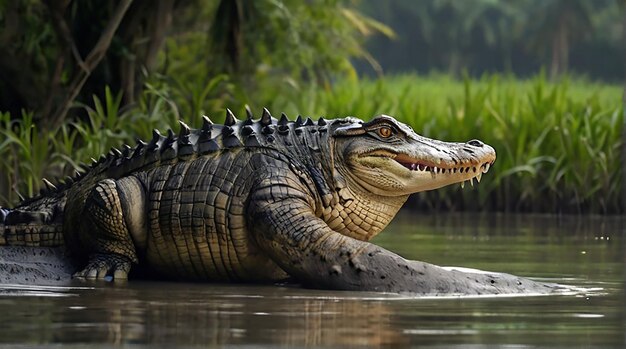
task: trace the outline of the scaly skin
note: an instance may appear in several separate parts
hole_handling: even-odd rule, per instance
[[[420,293],[486,293],[519,292],[541,285],[513,277],[481,276],[450,272],[429,264],[407,260],[368,241],[386,227],[410,194],[480,177],[496,159],[494,150],[481,142],[447,143],[420,137],[409,127],[388,116],[380,116],[367,123],[354,118],[325,121],[273,119],[266,110],[260,120],[237,121],[230,112],[224,125],[213,125],[207,118],[201,130],[191,130],[181,123],[181,132],[178,137],[155,134],[153,140],[119,152],[114,150],[73,183],[0,213],[0,244],[56,245],[62,233],[67,250],[87,265],[74,276],[82,278],[126,278],[132,265],[138,264],[156,274],[175,279],[250,282],[271,282],[291,277],[304,284],[321,288]]]

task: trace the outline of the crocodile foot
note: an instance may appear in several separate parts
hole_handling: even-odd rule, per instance
[[[75,278],[89,279],[118,280],[126,280],[131,267],[131,261],[126,257],[115,254],[95,254],[90,257],[89,264],[82,270],[77,272],[72,276]]]

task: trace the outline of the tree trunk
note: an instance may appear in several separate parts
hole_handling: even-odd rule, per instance
[[[51,117],[46,119],[47,126],[53,129],[59,126],[64,119],[71,106],[81,90],[83,86],[92,72],[97,66],[105,55],[110,45],[114,35],[131,3],[133,0],[121,0],[103,32],[91,51],[83,61],[77,62],[80,68],[72,80],[67,90],[63,101]]]
[[[560,50],[561,50],[560,56],[561,60],[560,69],[560,74],[564,74],[567,73],[569,64],[569,32],[567,25],[563,24],[561,34],[561,46]]]
[[[120,57],[119,70],[120,87],[123,92],[124,104],[133,103],[143,87],[141,83],[143,71],[152,72],[157,62],[157,58],[171,24],[173,11],[175,4],[175,0],[159,0],[150,2],[140,3],[130,9],[124,26],[120,28],[125,46],[129,48],[130,54],[124,57]]]
[[[459,77],[461,69],[461,56],[459,52],[455,49],[453,49],[449,56],[448,73],[454,77],[456,78]]]
[[[559,48],[558,50],[559,44],[559,36],[558,34],[553,37],[552,44],[551,66],[550,71],[550,79],[553,80],[558,76],[559,72]]]
[[[559,20],[559,25],[557,26],[557,30],[552,39],[552,51],[550,75],[551,80],[555,80],[559,76],[567,71],[569,58],[568,30],[565,22],[565,18],[562,16]]]
[[[626,211],[626,146],[626,0],[624,0],[624,4],[622,6],[622,10],[624,18],[622,25],[622,39],[623,43],[622,48],[624,51],[624,94],[622,98],[622,179],[622,214]]]

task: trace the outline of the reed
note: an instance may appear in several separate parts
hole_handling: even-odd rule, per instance
[[[16,191],[26,196],[36,194],[42,177],[58,177],[78,169],[80,161],[86,161],[124,143],[134,144],[134,137],[148,138],[152,128],[165,129],[181,118],[191,125],[199,125],[201,114],[215,115],[220,122],[225,106],[241,112],[247,103],[257,112],[265,105],[276,112],[284,111],[293,118],[297,115],[334,117],[351,115],[366,119],[381,113],[389,114],[413,126],[418,133],[434,138],[451,141],[463,141],[478,138],[493,146],[498,154],[497,163],[476,188],[454,186],[416,195],[410,202],[415,207],[436,210],[480,210],[593,213],[622,213],[625,207],[620,194],[621,184],[620,146],[622,118],[621,87],[593,83],[583,79],[565,78],[557,82],[548,82],[543,74],[523,80],[501,75],[491,75],[476,79],[466,78],[460,81],[441,75],[420,76],[410,74],[373,80],[368,79],[340,81],[329,87],[299,86],[292,81],[261,83],[249,91],[221,76],[205,82],[189,83],[159,80],[149,82],[138,103],[120,108],[121,97],[106,89],[102,100],[95,97],[91,105],[81,105],[87,116],[81,121],[68,122],[57,130],[42,132],[33,122],[33,115],[26,113],[13,121],[7,113],[0,115],[2,141],[0,141],[0,206],[18,202]]]
[[[308,88],[301,90],[290,88],[278,98],[266,101],[279,110],[329,116],[352,115],[364,118],[383,113],[392,115],[413,126],[418,133],[434,138],[451,141],[466,141],[473,138],[480,139],[495,147],[499,158],[491,171],[475,189],[461,189],[459,185],[416,195],[412,203],[423,208],[438,209],[518,211],[588,213],[622,213],[620,149],[623,108],[621,101],[622,87],[593,83],[580,78],[564,78],[557,82],[548,82],[543,73],[532,78],[523,80],[501,75],[489,75],[479,79],[454,80],[446,76],[426,76],[406,75],[390,77],[380,80],[362,80],[358,82],[341,82],[327,90]]]

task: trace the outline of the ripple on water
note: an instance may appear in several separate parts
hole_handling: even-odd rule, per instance
[[[67,297],[78,296],[77,290],[92,290],[96,287],[58,286],[29,285],[15,284],[0,284],[0,296],[30,297]]]

